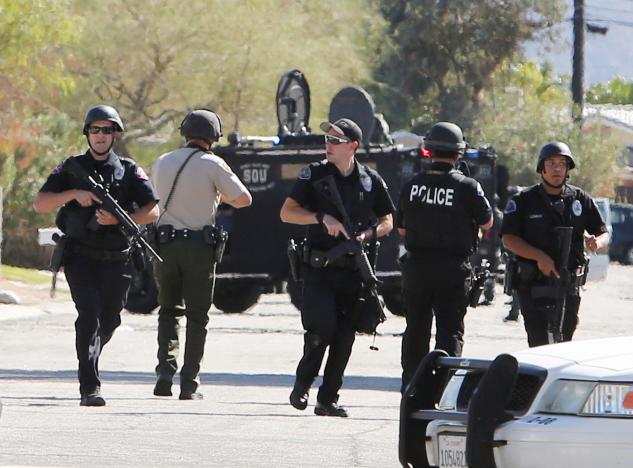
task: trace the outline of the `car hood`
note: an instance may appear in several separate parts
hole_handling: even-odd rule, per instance
[[[633,336],[628,336],[581,341],[575,341],[537,347],[528,350],[512,353],[521,362],[535,365],[547,369],[550,377],[559,378],[596,379],[614,381],[633,381]]]

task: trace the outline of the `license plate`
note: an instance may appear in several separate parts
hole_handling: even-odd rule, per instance
[[[439,461],[439,468],[451,468],[462,467],[467,468],[466,459],[466,437],[459,435],[442,435],[438,435]]]

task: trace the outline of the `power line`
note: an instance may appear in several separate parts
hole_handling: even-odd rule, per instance
[[[625,21],[609,18],[603,19],[605,18],[586,18],[584,22],[595,22],[612,24],[620,26],[629,27],[633,27],[633,21]],[[574,18],[570,17],[565,19],[560,23],[565,22],[572,22]]]
[[[633,9],[627,10],[618,9],[614,8],[611,8],[594,5],[586,5],[586,7],[592,9],[596,10],[613,12],[618,13],[629,14],[633,14]]]
[[[612,24],[628,27],[633,27],[633,21],[625,21],[608,18],[609,19],[593,18],[586,18],[587,23],[588,22],[598,22]]]

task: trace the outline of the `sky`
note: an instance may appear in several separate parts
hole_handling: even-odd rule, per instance
[[[585,0],[585,18],[588,23],[608,27],[607,35],[593,34],[585,31],[585,82],[587,86],[597,83],[604,82],[619,76],[629,81],[633,80],[633,0]],[[552,51],[546,51],[542,44],[528,43],[524,49],[529,58],[542,62],[546,61],[552,64],[557,73],[571,75],[572,65],[572,51],[573,37],[572,32],[573,0],[568,0],[568,10],[565,16],[565,20],[560,27],[562,32],[560,41],[556,44],[551,45]]]

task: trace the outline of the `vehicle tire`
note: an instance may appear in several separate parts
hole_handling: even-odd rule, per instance
[[[303,301],[303,283],[294,281],[290,276],[286,286],[286,290],[290,298],[291,303],[300,311],[302,307]]]
[[[633,244],[632,246],[628,246],[623,254],[622,259],[622,263],[626,265],[630,265],[633,264]]]
[[[249,309],[255,305],[263,291],[263,286],[259,285],[247,284],[237,282],[233,283],[227,283],[225,282],[220,285],[216,284],[214,295],[213,303],[215,307],[225,313],[240,313]]]
[[[153,275],[153,271],[151,263],[147,262],[146,269],[142,272],[134,271],[134,273],[125,306],[126,310],[132,313],[145,314],[151,314],[158,306],[158,302],[157,298],[158,294],[157,287]]]
[[[404,316],[406,315],[404,303],[400,286],[398,285],[383,287],[381,293],[383,299],[385,303],[386,308],[393,314],[399,316]]]

